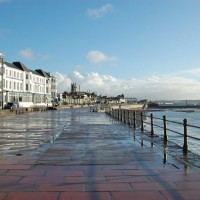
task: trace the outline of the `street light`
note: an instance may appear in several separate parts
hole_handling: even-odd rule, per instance
[[[2,105],[1,104],[2,108],[3,111],[3,107],[4,103],[3,100],[4,102],[3,96],[4,82],[3,78],[4,72],[4,65],[3,67],[4,63],[3,58],[4,56],[1,52],[0,55],[0,60],[1,66],[0,70],[1,78],[1,93],[2,103],[1,101]]]

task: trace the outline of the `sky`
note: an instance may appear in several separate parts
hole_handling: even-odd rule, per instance
[[[167,100],[174,99],[200,99],[200,0],[0,0],[0,52],[4,54],[7,62],[11,62],[19,61],[25,64],[29,68],[33,70],[40,68],[55,75],[58,81],[58,92],[70,91],[71,83],[75,82],[80,86],[80,90],[94,92],[98,95],[116,96],[123,93],[127,97],[135,97],[139,99],[159,100],[163,99]]]

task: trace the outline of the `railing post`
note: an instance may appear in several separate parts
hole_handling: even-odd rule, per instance
[[[126,110],[124,108],[124,120],[123,120],[126,125]]]
[[[133,114],[133,123],[135,129],[136,127],[136,111],[134,111]]]
[[[128,110],[127,122],[130,127],[130,110]]]
[[[184,130],[184,139],[183,152],[187,154],[188,150],[187,137],[187,119],[185,119],[183,120]]]
[[[120,120],[120,109],[118,109],[118,120]]]
[[[119,105],[119,122],[121,119],[121,105]]]
[[[141,112],[141,132],[145,132],[144,131],[143,118],[143,112]]]
[[[123,117],[123,110],[121,108],[121,122],[123,119],[122,120]]]
[[[164,136],[164,142],[167,142],[168,138],[167,133],[166,121],[166,117],[164,114],[163,118],[163,122]]]
[[[153,125],[154,127],[153,120],[153,114],[150,115],[151,119],[151,136],[155,135],[154,134],[154,129]]]

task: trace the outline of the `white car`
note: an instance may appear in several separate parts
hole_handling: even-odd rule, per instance
[[[19,107],[18,103],[14,102],[12,106],[11,105],[11,109],[15,109]]]

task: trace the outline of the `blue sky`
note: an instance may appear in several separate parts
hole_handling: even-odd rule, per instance
[[[9,62],[18,61],[22,62],[31,69],[41,68],[45,70],[56,74],[59,79],[59,91],[70,90],[70,82],[76,81],[80,85],[83,90],[93,90],[99,94],[115,95],[125,93],[125,96],[134,96],[139,98],[158,99],[200,99],[200,4],[200,0],[87,0],[0,0],[0,50],[5,56],[5,60]]]

